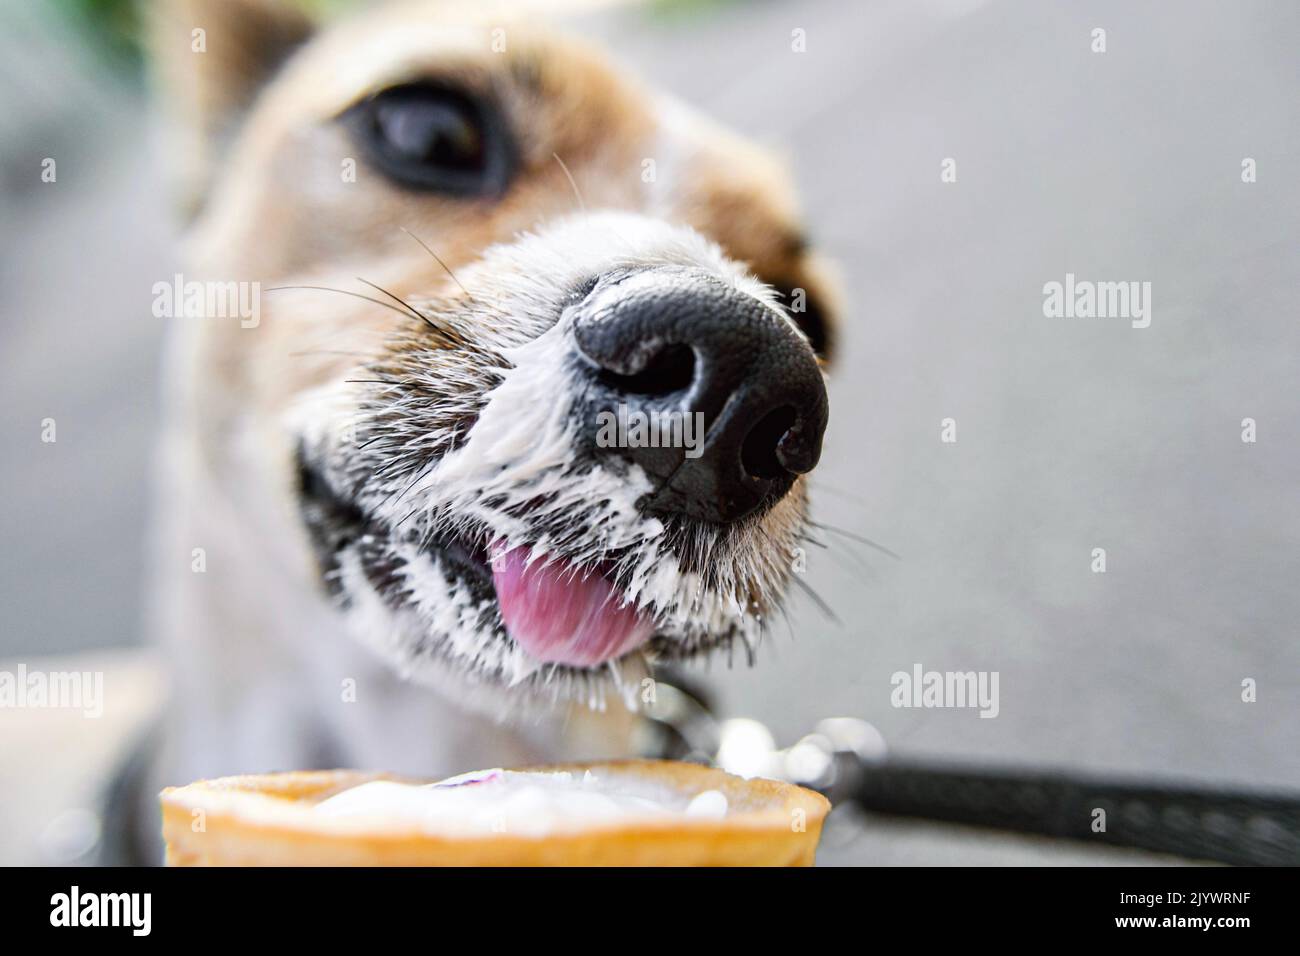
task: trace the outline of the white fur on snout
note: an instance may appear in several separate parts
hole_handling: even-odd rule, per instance
[[[354,407],[368,408],[385,430],[385,443],[367,444],[365,454],[341,447],[326,455],[328,472],[362,481],[362,508],[390,530],[400,524],[428,535],[482,535],[532,549],[532,560],[563,560],[576,571],[600,567],[623,585],[623,600],[654,617],[658,629],[685,652],[737,638],[753,649],[764,626],[756,611],[779,603],[805,517],[801,484],[759,519],[726,530],[701,526],[670,542],[662,522],[635,507],[654,487],[641,468],[614,454],[602,463],[578,460],[578,429],[591,425],[573,420],[574,292],[588,281],[668,267],[700,268],[759,300],[789,322],[770,290],[696,231],[621,212],[574,216],[486,251],[481,260],[458,273],[470,295],[453,300],[413,300],[472,344],[472,353],[434,348],[401,351],[396,360],[404,388],[364,385]],[[353,600],[350,616],[362,639],[423,683],[445,683],[448,660],[468,674],[511,686],[524,682],[600,698],[593,682],[576,680],[571,672],[535,662],[502,633],[499,616],[418,544],[393,541],[388,552],[401,561],[403,609],[395,615],[383,601],[355,597],[369,586],[356,553],[340,561],[340,583]],[[466,438],[419,473],[393,474],[385,466],[396,451],[447,442],[446,423],[470,408],[476,415]],[[613,661],[603,671],[627,692],[630,677]],[[646,654],[639,650],[620,663],[642,673]],[[682,572],[683,563],[708,571]]]
[[[550,552],[552,544],[544,537],[526,542],[522,540],[541,518],[582,512],[592,522],[592,551],[636,545],[663,532],[661,522],[638,515],[636,501],[653,488],[640,468],[630,467],[618,475],[596,464],[575,478],[572,474],[578,432],[572,416],[573,387],[570,364],[574,347],[569,320],[564,320],[529,343],[502,352],[513,368],[505,374],[503,383],[487,394],[487,402],[465,445],[449,455],[413,488],[407,499],[416,503],[423,497],[430,512],[454,511],[458,516],[477,518],[510,543],[530,543],[536,559]],[[518,518],[509,514],[514,507],[531,503],[532,511]]]

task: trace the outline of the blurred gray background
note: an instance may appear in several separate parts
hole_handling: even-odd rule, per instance
[[[760,717],[788,744],[826,715],[866,717],[900,753],[1300,788],[1300,309],[1299,6],[1291,2],[1017,2],[1005,1],[670,3],[594,26],[644,76],[787,156],[800,184],[813,235],[841,265],[848,301],[824,460],[814,479],[816,519],[898,551],[897,562],[835,531],[809,555],[806,581],[835,612],[837,623],[799,594],[752,669],[703,668],[726,714]],[[66,652],[128,648],[140,643],[141,567],[162,322],[150,315],[151,284],[174,271],[174,239],[155,139],[138,84],[111,54],[85,52],[75,19],[14,0],[0,0],[0,438],[6,451],[0,514],[0,666]],[[982,837],[970,831],[893,823],[828,837],[825,862],[1123,862],[1137,857]],[[31,762],[0,766],[0,861],[31,857],[63,805],[43,798],[49,780],[71,778],[59,741],[97,730],[85,723],[50,734]],[[925,669],[1000,672],[1000,715],[890,707],[891,673]],[[1042,286],[1070,272],[1082,279],[1151,282],[1153,321],[1044,318]],[[155,687],[146,655],[111,654],[125,686]],[[0,712],[0,736],[26,722],[61,718]],[[39,181],[44,156],[58,157],[58,184]],[[57,444],[40,442],[42,419],[57,420]],[[1244,417],[1258,421],[1258,442],[1240,441]],[[943,418],[957,420],[957,442],[939,441]],[[1107,573],[1091,572],[1094,547],[1107,549]],[[941,161],[956,159],[957,182],[940,182]],[[1257,161],[1258,182],[1241,182],[1243,158]],[[791,52],[792,29],[806,29],[807,52]],[[1244,678],[1258,681],[1258,702],[1241,701]],[[1106,29],[1106,53],[1091,52],[1095,27]]]

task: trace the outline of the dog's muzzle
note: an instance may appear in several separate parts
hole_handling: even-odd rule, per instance
[[[793,541],[803,508],[796,479],[816,466],[829,411],[822,370],[807,340],[764,287],[719,263],[614,261],[589,269],[579,261],[546,287],[531,274],[503,269],[497,297],[473,303],[498,312],[473,318],[488,332],[492,319],[534,323],[530,336],[471,355],[444,348],[407,349],[359,385],[368,397],[357,439],[331,456],[305,445],[301,453],[303,513],[332,591],[353,605],[362,636],[412,670],[426,661],[449,661],[511,687],[526,679],[540,686],[558,671],[565,680],[603,668],[692,655],[740,639],[749,643],[785,581],[772,553]],[[664,255],[710,259],[710,250],[691,246],[691,235],[669,234]],[[400,641],[374,622],[370,593],[398,617]],[[589,227],[583,226],[581,249],[590,249]]]
[[[816,466],[828,417],[828,402],[822,372],[808,343],[774,307],[699,269],[665,267],[643,270],[614,281],[599,282],[574,315],[574,334],[578,349],[574,382],[583,453],[597,460],[610,453],[622,455],[643,468],[656,490],[640,504],[650,514],[685,517],[714,524],[729,524],[776,502],[789,491],[796,477]],[[598,424],[618,420],[620,440],[610,443]]]

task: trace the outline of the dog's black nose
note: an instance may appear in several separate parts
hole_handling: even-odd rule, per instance
[[[640,503],[643,510],[659,514],[682,514],[713,523],[731,522],[777,500],[789,490],[796,475],[810,471],[818,461],[829,409],[823,378],[812,349],[776,310],[719,278],[691,268],[658,268],[600,281],[576,313],[574,332],[579,351],[579,412],[590,455],[620,454],[643,467],[656,489]]]

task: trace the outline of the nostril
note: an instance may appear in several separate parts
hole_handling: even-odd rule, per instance
[[[767,413],[751,430],[744,440],[741,451],[741,462],[745,473],[755,478],[774,479],[787,476],[789,471],[778,458],[778,446],[784,436],[795,424],[797,417],[795,410],[789,406],[783,406]]]
[[[622,374],[603,368],[597,377],[602,383],[624,394],[647,396],[663,396],[686,389],[693,383],[695,372],[695,355],[693,349],[686,345],[668,345],[653,355],[641,371],[631,374]]]

